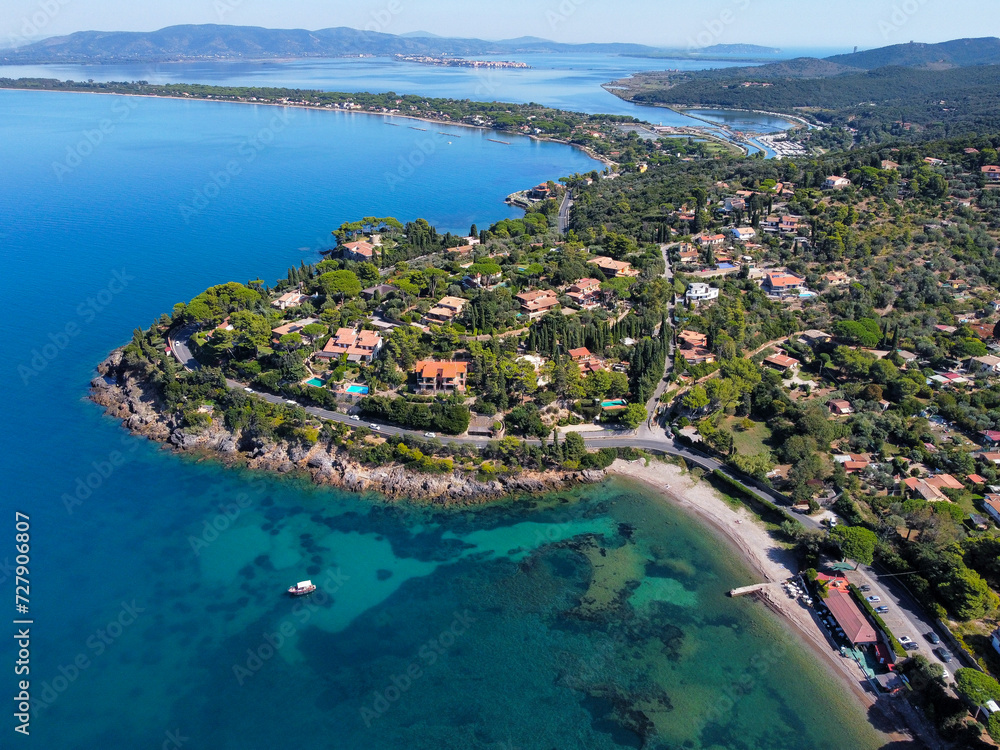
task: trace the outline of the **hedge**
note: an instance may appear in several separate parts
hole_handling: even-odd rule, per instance
[[[712,471],[712,477],[726,485],[736,492],[754,503],[758,503],[772,513],[778,516],[784,521],[790,521],[799,525],[800,521],[792,516],[782,508],[770,501],[757,495],[740,482],[718,469]]]

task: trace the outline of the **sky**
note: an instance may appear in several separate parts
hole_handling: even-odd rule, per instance
[[[672,48],[702,47],[722,43],[749,43],[788,48],[870,48],[912,41],[934,42],[1000,33],[1000,3],[986,0],[708,0],[448,0],[175,0],[3,0],[5,11],[0,17],[0,48],[83,30],[148,31],[176,24],[222,24],[311,29],[346,26],[397,34],[420,30],[442,35],[494,39],[535,36],[562,42],[632,42]]]

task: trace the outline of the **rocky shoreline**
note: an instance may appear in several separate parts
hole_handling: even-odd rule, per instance
[[[376,492],[393,499],[409,499],[449,505],[478,505],[515,496],[561,490],[574,485],[601,482],[605,477],[604,471],[529,471],[484,481],[459,471],[448,474],[428,474],[412,471],[400,464],[368,466],[355,461],[344,449],[321,440],[312,446],[262,438],[231,431],[218,419],[196,433],[183,428],[180,414],[170,414],[153,386],[122,366],[123,353],[119,348],[98,366],[99,376],[91,382],[90,399],[103,407],[107,415],[120,421],[131,433],[161,443],[177,452],[214,458],[226,464],[283,474],[307,473],[315,483],[355,492]]]

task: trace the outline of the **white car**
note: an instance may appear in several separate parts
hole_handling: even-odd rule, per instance
[[[296,401],[289,399],[288,398],[285,402],[286,404],[293,405],[297,406],[298,405]]]
[[[248,387],[245,387],[244,390],[248,393],[252,393],[254,392],[252,388]]]
[[[353,421],[360,421],[360,416],[356,415],[354,415],[349,418]]]
[[[379,425],[373,424],[370,425],[371,429],[372,429],[376,431],[381,431],[382,428]]]
[[[881,598],[878,596],[869,596],[865,598],[869,602],[874,603],[881,602]]]
[[[437,437],[436,433],[432,432],[428,432],[424,433],[424,436],[430,438],[435,438]]]
[[[905,646],[908,644],[913,642],[911,638],[907,636],[902,636],[898,639],[900,643],[900,644]]]

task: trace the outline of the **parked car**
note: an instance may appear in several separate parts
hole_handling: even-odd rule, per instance
[[[297,406],[299,404],[295,401],[290,399],[286,399],[285,403],[291,405]]]
[[[936,652],[943,662],[947,663],[951,662],[953,657],[948,650],[943,647],[939,647]]]
[[[871,590],[871,586],[866,584],[859,587],[859,591],[864,592],[870,592]]]
[[[360,416],[358,415],[354,415],[349,418],[353,421],[360,421]]]
[[[900,643],[901,644],[905,646],[913,642],[911,638],[907,636],[900,636],[898,639]]]
[[[244,390],[248,393],[252,393],[254,392],[252,388],[248,387],[245,387]]]
[[[371,424],[370,426],[373,430],[377,431],[381,431],[381,426],[375,424]]]
[[[931,632],[926,635],[927,640],[936,645],[941,643],[941,639],[935,632]]]
[[[875,611],[880,614],[883,614],[888,612],[890,607],[886,606],[878,606]]]
[[[869,596],[865,598],[867,599],[866,600],[871,603],[877,603],[881,601],[881,598],[878,596]]]

